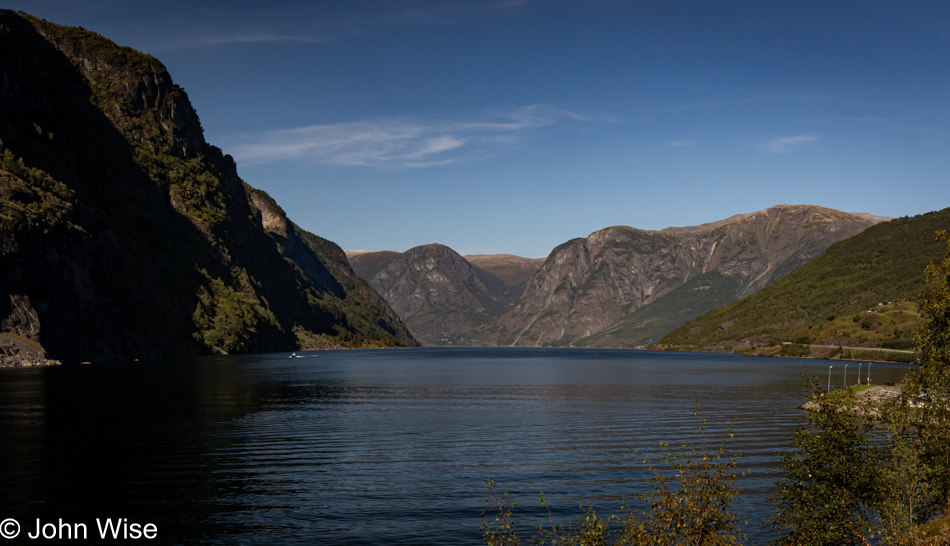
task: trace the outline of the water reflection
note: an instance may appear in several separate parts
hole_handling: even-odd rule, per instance
[[[254,381],[242,381],[227,361],[172,361],[162,363],[82,366],[21,370],[3,370],[0,374],[0,456],[4,462],[0,500],[5,516],[25,521],[62,519],[86,524],[94,530],[95,518],[120,517],[157,523],[162,544],[225,534],[228,529],[214,523],[213,513],[227,509],[208,501],[220,496],[220,485],[214,478],[217,462],[213,453],[222,447],[221,425],[237,417],[257,410],[258,386]]]
[[[741,480],[743,517],[759,521],[771,510],[763,502],[777,476],[774,452],[784,448],[799,411],[802,364],[826,371],[828,363],[715,355],[618,351],[425,349],[305,354],[320,357],[288,360],[284,354],[22,370],[0,372],[0,457],[7,463],[1,473],[0,506],[11,508],[4,517],[92,520],[96,517],[123,517],[159,523],[161,543],[212,544],[279,544],[478,543],[486,477],[492,477],[525,507],[524,521],[533,525],[548,517],[533,500],[544,490],[556,515],[575,514],[577,502],[595,502],[603,514],[616,510],[623,497],[641,486],[646,475],[631,451],[657,452],[659,442],[696,441],[698,429],[697,399],[711,440],[719,440],[731,425],[736,437],[729,449],[742,453],[741,467],[752,472]],[[875,364],[876,381],[897,381],[906,368]]]

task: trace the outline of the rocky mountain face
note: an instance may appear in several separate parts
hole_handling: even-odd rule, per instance
[[[436,243],[413,248],[403,253],[389,252],[366,252],[350,253],[349,258],[353,269],[371,284],[390,304],[416,338],[425,345],[450,345],[459,333],[490,322],[508,310],[520,293],[520,285],[511,285],[486,270],[474,265],[448,247]]]
[[[544,261],[508,256],[475,255],[464,259],[440,244],[419,247],[404,254],[389,252],[365,252],[349,256],[355,270],[377,288],[424,344],[547,346],[631,347],[656,342],[660,337],[690,319],[755,292],[821,254],[829,246],[886,219],[819,207],[780,205],[760,212],[739,215],[705,225],[648,231],[622,226],[610,227],[560,245]]]
[[[205,142],[200,123],[184,91],[174,84],[160,61],[81,29],[56,25],[4,9],[0,13],[0,331],[37,342],[49,357],[66,361],[160,357],[216,351],[267,351],[320,346],[403,345],[415,342],[387,305],[350,269],[340,248],[294,226],[265,194],[244,185],[231,158]]]
[[[672,228],[657,232],[617,226],[595,232],[585,239],[572,240],[555,249],[535,276],[530,279],[519,302],[486,333],[496,344],[534,346],[580,344],[602,346],[618,346],[608,337],[586,339],[612,328],[625,326],[620,321],[644,306],[657,303],[689,286],[689,299],[694,309],[720,305],[754,292],[816,257],[831,244],[859,233],[876,221],[864,217],[815,206],[777,206],[760,212],[733,217],[727,221],[688,228]]]

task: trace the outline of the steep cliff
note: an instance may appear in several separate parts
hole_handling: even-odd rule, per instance
[[[199,120],[182,89],[174,84],[163,65],[152,57],[117,45],[94,33],[3,10],[0,14],[0,286],[0,330],[39,342],[50,357],[68,361],[154,357],[217,351],[267,351],[316,345],[409,344],[414,342],[389,309],[349,270],[339,248],[293,227],[293,244],[313,238],[305,253],[283,244],[265,224],[261,208],[253,206],[231,158],[205,142]]]
[[[350,261],[355,271],[365,278],[390,304],[416,338],[426,345],[439,345],[454,344],[456,335],[466,330],[489,322],[508,310],[520,292],[520,286],[515,289],[487,271],[473,265],[453,250],[443,245],[431,244],[413,248],[403,253],[387,252],[367,252],[350,255]]]
[[[306,277],[324,287],[324,291],[320,296],[322,307],[335,310],[335,314],[341,321],[340,325],[348,328],[352,333],[342,330],[338,337],[362,343],[368,341],[384,345],[392,343],[392,338],[409,345],[417,345],[409,331],[388,303],[352,269],[344,252],[338,245],[304,230],[289,220],[283,210],[271,197],[264,192],[245,185],[253,207],[264,229],[274,241],[280,254],[301,269]],[[319,348],[320,340],[314,339],[312,334],[300,333],[301,345],[305,348],[310,347]]]

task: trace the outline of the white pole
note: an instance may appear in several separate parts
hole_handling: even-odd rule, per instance
[[[831,374],[833,366],[829,365],[828,379],[828,383],[827,392],[830,393],[831,389]]]
[[[847,387],[847,378],[846,380],[847,374],[847,370],[848,364],[846,364],[844,370],[843,389],[846,389]]]
[[[861,368],[863,363],[859,363],[858,376],[858,385],[860,385],[860,378]]]
[[[870,368],[871,364],[869,361],[868,365],[867,374],[867,383],[870,387],[871,382],[870,379]]]

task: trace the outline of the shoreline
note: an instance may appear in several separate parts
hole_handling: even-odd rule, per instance
[[[916,351],[911,351],[872,347],[850,347],[827,345],[809,345],[784,342],[780,345],[760,346],[747,346],[735,351],[731,346],[727,351],[726,347],[664,346],[652,346],[647,349],[652,350],[679,352],[703,352],[719,354],[734,354],[744,356],[777,357],[782,358],[797,358],[817,360],[855,362],[870,362],[913,365],[917,364]]]
[[[62,365],[61,361],[47,359],[45,351],[40,345],[27,338],[11,334],[0,334],[0,368],[39,367]]]

